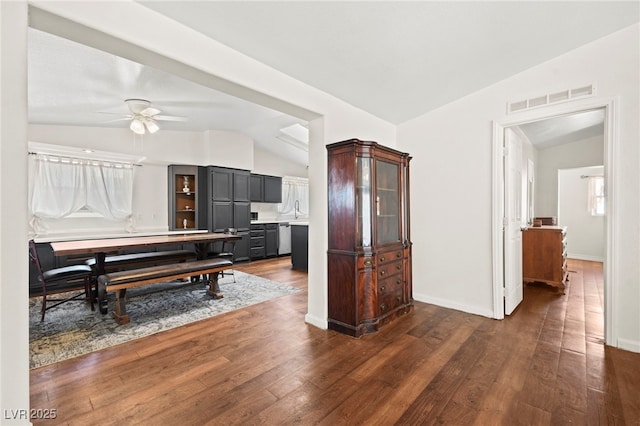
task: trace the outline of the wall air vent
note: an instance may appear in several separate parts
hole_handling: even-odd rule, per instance
[[[595,86],[592,84],[586,86],[575,88],[522,100],[507,103],[507,113],[512,113],[564,102],[570,101],[575,99],[595,95]]]

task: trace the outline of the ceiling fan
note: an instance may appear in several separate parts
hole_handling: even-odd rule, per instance
[[[129,119],[131,122],[129,127],[134,133],[142,135],[146,133],[147,131],[152,134],[158,131],[160,128],[157,122],[160,121],[186,121],[186,118],[174,116],[160,115],[162,111],[151,106],[151,102],[144,99],[131,98],[124,101],[128,106],[130,113],[126,115],[124,119]]]

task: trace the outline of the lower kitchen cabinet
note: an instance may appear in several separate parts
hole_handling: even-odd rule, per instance
[[[308,270],[308,225],[297,225],[291,224],[291,240],[292,250],[291,254],[292,266],[293,269],[299,269]]]
[[[276,223],[270,223],[265,225],[265,253],[266,257],[274,257],[278,255],[278,229],[279,225]]]
[[[268,223],[264,224],[251,224],[250,229],[250,243],[251,259],[260,259],[268,257],[274,257],[278,255],[278,223]]]

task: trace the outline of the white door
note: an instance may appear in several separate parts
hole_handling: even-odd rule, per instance
[[[504,169],[505,177],[504,211],[505,215],[504,220],[504,309],[505,315],[510,315],[523,298],[522,263],[522,206],[523,202],[522,195],[522,177],[523,166],[522,145],[521,140],[507,127],[504,134]]]

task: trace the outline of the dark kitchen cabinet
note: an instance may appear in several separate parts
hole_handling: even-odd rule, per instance
[[[278,254],[278,223],[267,223],[265,224],[250,224],[251,244],[251,259],[261,259],[267,257],[276,257]]]
[[[252,202],[263,202],[264,198],[264,189],[263,191],[264,183],[264,179],[262,175],[252,174],[250,176],[250,198]]]
[[[282,178],[274,176],[264,176],[264,202],[269,203],[282,203]]]
[[[235,261],[250,260],[250,171],[212,166],[208,167],[209,175],[208,189],[209,203],[208,229],[213,232],[223,232],[228,228],[235,228],[242,240],[237,242],[235,246]]]
[[[295,224],[291,224],[291,254],[292,268],[295,269],[308,270],[308,225]]]
[[[206,167],[183,165],[171,165],[168,167],[169,199],[169,230],[173,231],[183,229],[206,229],[207,225],[207,190]]]
[[[278,255],[278,231],[279,225],[276,223],[270,223],[265,225],[265,257],[274,257]]]
[[[282,177],[256,174],[251,174],[250,193],[250,198],[253,202],[276,203],[282,203]]]
[[[411,245],[409,230],[409,155],[373,142],[354,139],[328,145],[328,307],[328,325],[330,329],[357,337],[377,331],[383,325],[411,311],[413,304],[412,294]]]

